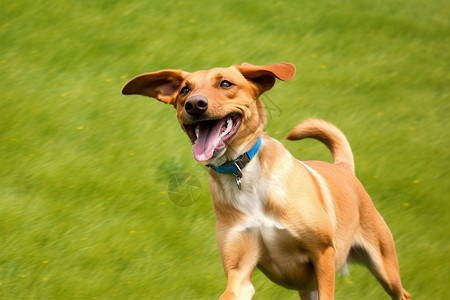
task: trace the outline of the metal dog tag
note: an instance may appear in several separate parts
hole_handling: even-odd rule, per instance
[[[234,177],[235,177],[236,183],[238,187],[239,190],[241,190],[241,177],[237,174],[233,173]]]
[[[236,160],[235,162],[234,160],[234,164],[237,170],[237,172],[233,174],[235,178],[237,186],[238,186],[239,190],[241,190],[241,183],[242,171],[241,167]]]

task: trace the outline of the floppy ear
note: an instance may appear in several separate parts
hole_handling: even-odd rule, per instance
[[[279,63],[266,66],[258,66],[245,63],[238,67],[239,70],[246,79],[256,84],[260,94],[266,91],[271,89],[275,83],[276,78],[284,81],[288,81],[292,79],[295,74],[295,65],[288,63],[281,62]]]
[[[139,75],[130,80],[122,89],[122,93],[126,95],[137,94],[155,98],[167,104],[173,104],[177,93],[185,77],[189,73],[178,70],[163,70],[160,71],[149,73]]]

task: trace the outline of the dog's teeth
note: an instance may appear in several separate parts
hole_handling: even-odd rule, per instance
[[[219,135],[219,139],[220,139],[231,131],[233,124],[232,120],[230,117],[227,121],[227,126],[225,130],[226,131],[224,131]]]
[[[227,128],[228,132],[231,130],[233,123],[231,118],[227,120]]]
[[[196,126],[195,127],[195,134],[198,139],[199,133],[199,125],[198,125]]]

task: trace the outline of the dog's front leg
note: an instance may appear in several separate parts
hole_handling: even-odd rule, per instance
[[[319,299],[322,300],[334,300],[335,274],[334,253],[334,249],[331,245],[325,249],[316,253],[312,260],[314,266],[314,270],[318,289]]]
[[[259,260],[260,247],[258,238],[251,231],[239,231],[235,230],[231,231],[222,230],[217,232],[217,234],[219,247],[227,279],[227,284],[225,292],[221,296],[220,300],[239,299],[251,299],[255,292],[255,290],[251,282],[251,275]]]

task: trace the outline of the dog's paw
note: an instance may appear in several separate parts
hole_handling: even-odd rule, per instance
[[[254,294],[255,294],[255,290],[252,284],[248,283],[249,284],[242,284],[240,289],[239,291],[235,291],[230,289],[225,290],[225,291],[222,295],[219,300],[251,300]]]
[[[235,300],[239,299],[238,295],[233,291],[230,291],[226,290],[219,299],[220,300]]]
[[[409,293],[404,290],[403,291],[401,300],[411,300],[411,297]]]

